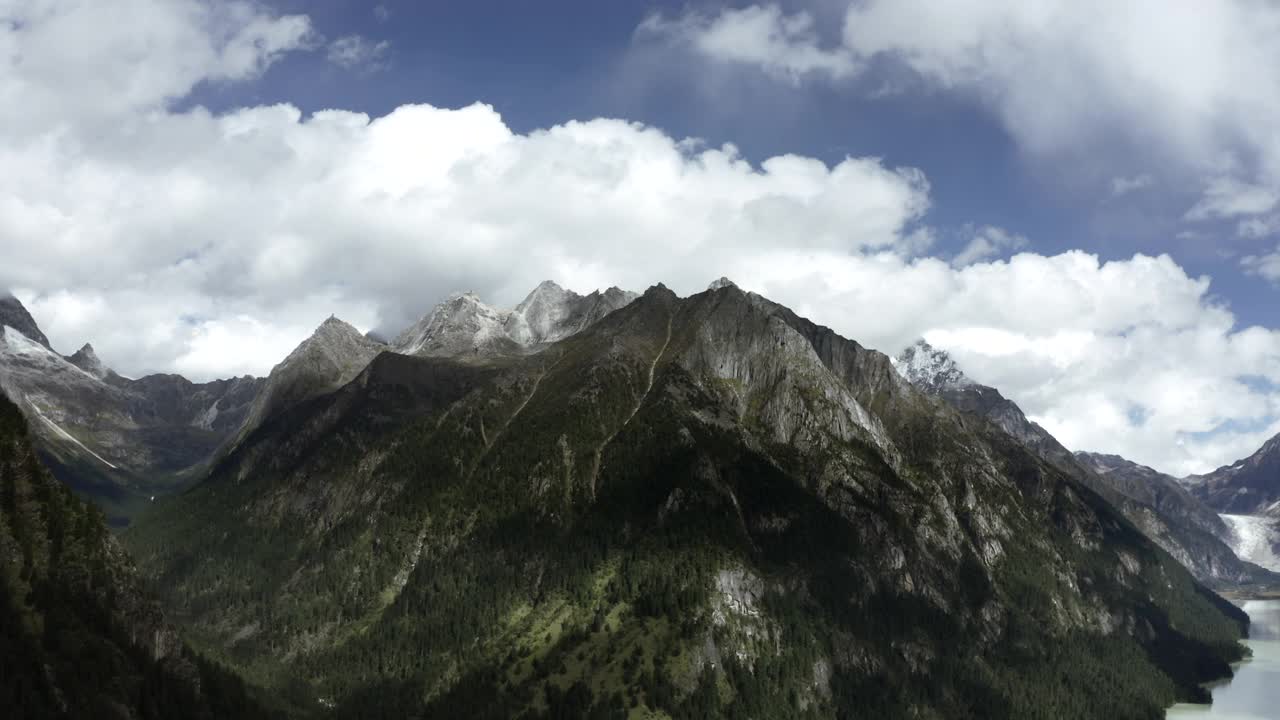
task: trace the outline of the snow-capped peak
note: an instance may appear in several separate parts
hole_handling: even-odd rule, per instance
[[[474,292],[466,292],[452,295],[420,320],[402,333],[392,345],[396,351],[405,354],[440,355],[455,355],[471,351],[478,352],[504,340],[511,341],[504,328],[511,311],[502,311],[483,303]]]
[[[893,366],[901,376],[917,387],[934,391],[960,388],[974,384],[959,368],[951,357],[943,350],[932,347],[925,340],[921,339],[905,349],[896,357],[891,359]]]
[[[473,292],[452,295],[398,337],[392,344],[394,351],[405,354],[446,356],[469,355],[487,355],[517,353],[569,337],[611,312],[631,303],[639,295],[613,287],[583,296],[548,280],[540,283],[521,303],[511,310],[497,309],[485,303]]]
[[[737,288],[738,286],[731,280],[727,277],[723,276],[708,284],[707,291],[715,291],[727,287]]]
[[[51,350],[51,345],[23,304],[13,295],[6,292],[0,292],[0,327],[6,326],[11,327],[30,340],[46,348]]]
[[[88,372],[39,343],[29,338],[14,327],[5,325],[0,336],[0,364],[7,368],[5,372],[16,373],[20,371],[11,363],[17,363],[26,368],[20,372],[33,372],[51,377],[70,378],[69,382],[83,382],[86,378],[96,385],[101,385],[102,377]]]

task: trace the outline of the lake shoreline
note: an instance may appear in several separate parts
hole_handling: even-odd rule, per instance
[[[1211,704],[1181,703],[1175,704],[1166,711],[1166,720],[1265,720],[1275,717],[1276,708],[1280,706],[1280,597],[1238,599],[1223,595],[1237,604],[1250,616],[1250,637],[1242,642],[1249,652],[1247,657],[1231,665],[1233,677],[1209,682],[1203,685],[1211,697]]]

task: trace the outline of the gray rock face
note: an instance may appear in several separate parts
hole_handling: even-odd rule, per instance
[[[897,454],[880,422],[863,405],[838,375],[832,374],[814,344],[790,322],[786,310],[757,295],[744,293],[730,283],[712,292],[712,300],[700,305],[696,323],[701,329],[695,340],[681,353],[681,361],[691,372],[719,379],[741,413],[756,412],[778,442],[794,442],[808,450],[823,439],[830,432],[845,442],[855,438],[878,448],[891,457]]]
[[[1231,550],[1232,533],[1215,512],[1178,486],[1174,479],[1115,456],[1070,452],[1040,425],[1029,420],[1017,405],[993,388],[975,383],[964,374],[947,353],[920,341],[900,354],[893,363],[896,370],[916,386],[961,411],[985,419],[1048,462],[1107,499],[1150,538],[1186,566],[1201,581],[1214,587],[1269,586],[1280,584],[1280,577],[1240,558]]]
[[[1082,452],[1076,452],[1076,457],[1121,493],[1155,509],[1163,516],[1173,519],[1181,524],[1198,528],[1230,543],[1232,537],[1231,530],[1217,513],[1192,496],[1175,478],[1116,455]]]
[[[70,363],[90,374],[101,379],[107,378],[110,372],[103,364],[96,354],[91,344],[87,343],[73,355],[66,358]]]
[[[1245,515],[1265,515],[1280,519],[1280,434],[1269,440],[1254,454],[1231,465],[1225,466],[1205,475],[1191,476],[1180,480],[1194,496],[1218,512]]]
[[[517,352],[519,346],[507,333],[504,327],[509,315],[488,305],[473,292],[455,294],[440,304],[420,320],[401,334],[392,344],[395,351],[409,355],[428,356],[497,355]]]
[[[40,330],[32,317],[27,310],[17,298],[6,292],[0,292],[0,331],[5,326],[12,327],[26,337],[41,345],[47,349],[51,349],[48,339]]]
[[[334,391],[352,380],[380,353],[387,349],[385,345],[360,333],[356,328],[335,317],[330,317],[317,328],[313,335],[302,343],[281,362],[274,367],[253,402],[251,410],[239,429],[239,437],[243,438],[276,413],[322,394]]]
[[[578,333],[605,316],[635,300],[638,295],[614,287],[584,296],[565,289],[550,281],[544,281],[512,310],[503,310],[487,305],[474,293],[463,293],[452,296],[402,333],[392,344],[395,351],[410,355],[444,357],[488,357],[523,354]]]

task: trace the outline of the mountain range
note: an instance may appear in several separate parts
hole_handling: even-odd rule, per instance
[[[1191,487],[1117,457],[1071,453],[994,389],[971,382],[946,354],[921,343],[890,359],[724,279],[685,299],[658,285],[639,296],[615,288],[582,296],[544,282],[511,311],[491,308],[470,292],[451,296],[388,344],[331,317],[266,377],[196,385],[172,376],[126,379],[103,367],[89,347],[67,358],[57,354],[16,299],[1,302],[0,387],[23,409],[38,456],[76,492],[110,508],[115,491],[144,502],[118,503],[132,525],[120,537],[168,626],[178,628],[202,666],[230,668],[274,709],[287,715],[348,717],[530,717],[1041,717],[1158,718],[1175,699],[1204,700],[1203,680],[1229,675],[1248,617],[1207,588],[1271,587],[1277,576],[1233,554],[1236,531]]]

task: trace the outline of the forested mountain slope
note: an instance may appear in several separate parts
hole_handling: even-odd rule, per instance
[[[383,354],[342,390],[306,401],[255,431],[195,489],[158,505],[124,536],[147,575],[197,643],[289,699],[300,714],[324,708],[328,717],[607,717],[1160,718],[1173,699],[1205,697],[1199,681],[1229,673],[1246,617],[1202,586],[1098,495],[987,422],[977,422],[915,389],[897,374],[889,360],[756,295],[725,285],[682,300],[661,286],[542,352],[479,363]]]
[[[247,697],[238,678],[188,652],[173,628],[166,623],[158,606],[139,589],[133,566],[104,523],[101,511],[78,499],[41,466],[22,413],[0,393],[0,711],[5,717],[32,720],[44,718],[243,718],[266,717]]]

